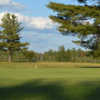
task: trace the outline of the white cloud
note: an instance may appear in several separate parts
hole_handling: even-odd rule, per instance
[[[19,13],[13,13],[18,17],[18,21],[21,22],[26,29],[31,30],[37,29],[38,30],[45,30],[48,29],[46,30],[54,28],[55,25],[54,24],[49,18],[45,17],[35,17],[25,16]],[[8,12],[4,12],[0,13],[0,22],[1,24],[1,20],[5,13],[6,13]]]
[[[34,28],[37,29],[41,29],[41,30],[45,29],[49,29],[53,28],[54,23],[48,18],[46,17],[34,17],[24,16],[18,13],[15,15],[18,16],[18,20],[23,23],[24,23],[25,26],[27,26],[27,28],[34,29]]]
[[[12,1],[10,0],[0,0],[0,5],[6,5],[10,3]]]
[[[20,9],[24,8],[24,7],[22,4],[15,2],[12,0],[0,0],[0,8],[6,8],[11,9],[9,8],[17,9],[15,8]]]

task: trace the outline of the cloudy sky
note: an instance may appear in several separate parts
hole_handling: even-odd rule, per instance
[[[23,36],[22,41],[25,41],[30,43],[29,49],[31,49],[38,52],[43,52],[48,50],[51,49],[57,50],[59,46],[64,45],[66,49],[69,48],[80,48],[71,42],[75,37],[68,36],[64,36],[59,33],[56,29],[56,25],[47,17],[53,12],[50,9],[46,8],[46,5],[51,1],[64,3],[69,4],[75,4],[77,3],[76,0],[0,0],[0,20],[4,14],[8,12],[13,13],[18,17],[19,22],[21,22],[24,27],[24,29],[21,35]]]

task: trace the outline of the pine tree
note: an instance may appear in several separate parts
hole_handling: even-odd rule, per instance
[[[91,1],[91,2],[94,0],[77,0],[86,4],[84,5],[68,5],[52,2],[51,2],[46,6],[51,9],[55,12],[56,12],[56,15],[52,16],[54,15],[50,16],[50,17],[53,21],[59,24],[58,26],[58,30],[63,34],[74,34],[80,38],[80,41],[74,41],[74,42],[91,50],[94,52],[94,51],[98,51],[99,50],[100,52],[100,8],[99,4],[96,3],[92,5],[86,1]],[[98,1],[100,0],[96,0],[94,1]]]
[[[12,60],[13,54],[15,51],[23,49],[27,44],[28,46],[28,43],[21,43],[20,40],[21,38],[19,32],[20,34],[20,31],[24,28],[20,26],[22,25],[18,22],[18,21],[16,16],[12,14],[8,13],[4,15],[2,19],[2,22],[0,26],[1,26],[0,39],[0,49],[7,51],[8,55],[8,62],[11,62]]]
[[[91,5],[91,3],[95,5],[100,5],[100,0],[78,0],[79,3],[85,3],[83,4],[88,5],[89,2]]]

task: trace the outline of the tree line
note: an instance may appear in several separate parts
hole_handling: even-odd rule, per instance
[[[58,50],[52,50],[52,49],[47,51],[43,53],[39,53],[32,50],[32,51],[27,49],[19,50],[21,51],[16,51],[13,53],[12,60],[14,62],[42,62],[40,61],[45,62],[100,62],[99,58],[100,58],[100,57],[95,57],[91,54],[93,52],[89,51],[85,51],[80,49],[74,49],[76,48],[71,49],[67,49],[67,50],[63,47],[65,46],[60,46]],[[4,51],[0,50],[0,61],[7,61],[8,53]]]

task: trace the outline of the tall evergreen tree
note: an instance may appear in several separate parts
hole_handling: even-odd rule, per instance
[[[91,3],[95,5],[99,5],[100,4],[100,0],[78,0],[79,3],[85,3],[83,4],[88,5],[89,2],[91,5]]]
[[[97,3],[97,2],[92,5],[91,4],[89,1],[93,2],[92,1],[94,0],[77,0],[86,4],[84,5],[68,5],[52,2],[51,2],[46,6],[56,12],[56,15],[52,16],[54,15],[50,16],[50,17],[53,21],[59,23],[59,25],[58,29],[61,33],[66,34],[73,34],[73,33],[77,35],[80,39],[80,41],[75,41],[75,43],[79,43],[80,45],[92,50],[94,53],[94,51],[98,51],[99,50],[100,52],[100,7]],[[100,0],[96,0],[94,1],[98,1]]]
[[[12,14],[7,13],[7,15],[6,13],[2,19],[2,22],[0,26],[1,26],[0,39],[0,49],[7,51],[8,55],[8,62],[11,62],[12,60],[13,53],[17,50],[21,50],[22,49],[27,45],[29,44],[27,43],[21,43],[20,41],[20,37],[21,39],[19,32],[20,34],[20,31],[24,28],[20,26],[22,25],[18,22],[18,21],[16,16]]]

